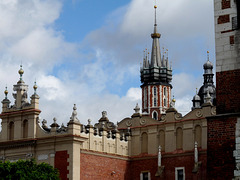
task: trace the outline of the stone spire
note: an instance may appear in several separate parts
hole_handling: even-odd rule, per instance
[[[170,67],[169,68],[168,56],[167,58],[161,57],[161,53],[159,39],[161,35],[157,30],[157,16],[156,9],[157,11],[157,7],[155,4],[154,8],[155,10],[154,29],[152,35],[151,33],[152,41],[152,48],[150,62],[149,61],[147,49],[144,52],[143,65],[140,70],[141,74],[141,82],[146,85],[149,84],[161,84],[170,85],[170,83],[172,79],[172,71]]]
[[[154,31],[151,35],[152,39],[153,39],[152,46],[151,63],[151,67],[154,67],[161,66],[161,56],[159,42],[159,38],[161,37],[160,33],[157,32],[157,24],[156,11],[157,7],[156,5],[154,6],[155,12],[155,18],[154,27]]]

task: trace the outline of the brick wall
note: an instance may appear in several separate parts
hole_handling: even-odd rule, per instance
[[[208,179],[221,179],[228,180],[232,179],[234,174],[233,174],[235,167],[235,160],[233,156],[233,152],[235,148],[235,125],[237,121],[237,117],[225,117],[221,116],[223,117],[217,117],[209,119],[208,120],[208,139],[207,143],[208,145],[207,150],[208,148],[207,155],[207,171]]]
[[[202,163],[198,173],[192,173],[192,171],[194,167],[194,156],[193,152],[187,153],[177,153],[167,154],[163,155],[162,161],[162,165],[165,166],[164,169],[163,173],[160,177],[156,177],[155,175],[157,171],[157,157],[148,159],[132,159],[130,167],[131,167],[131,179],[134,180],[139,180],[140,174],[141,172],[145,171],[149,171],[151,175],[151,180],[167,179],[168,180],[175,180],[175,167],[184,167],[185,169],[185,180],[202,179],[206,179],[206,170],[207,160],[206,151],[201,151],[201,153],[199,153],[199,159]]]
[[[230,0],[222,0],[221,6],[222,4],[222,9],[225,9],[230,8],[231,5]]]
[[[66,180],[68,179],[67,176],[69,172],[67,168],[69,164],[68,162],[69,154],[68,155],[67,151],[57,151],[55,155],[54,165],[56,169],[57,168],[59,171],[61,180]]]
[[[104,180],[130,180],[129,171],[129,167],[128,169],[129,163],[128,161],[119,159],[101,156],[83,153],[81,153],[80,162],[80,169],[81,175],[80,173],[81,180],[95,180],[99,179]]]
[[[217,114],[230,113],[240,112],[240,69],[236,70],[226,71],[216,73],[216,84],[217,88],[216,90],[217,110]]]
[[[229,22],[230,22],[230,15],[228,14],[226,15],[222,15],[218,17],[218,24],[223,24]]]

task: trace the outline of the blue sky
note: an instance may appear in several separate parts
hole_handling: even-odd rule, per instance
[[[28,0],[22,1],[18,0],[0,1],[0,91],[3,92],[6,84],[9,90],[9,98],[13,103],[12,92],[12,85],[18,81],[19,76],[17,72],[21,63],[25,72],[23,78],[29,86],[29,97],[33,92],[32,87],[36,78],[40,99],[41,119],[47,119],[49,125],[55,116],[59,123],[68,122],[72,111],[73,103],[77,104],[78,117],[82,123],[86,123],[89,117],[95,123],[100,117],[103,110],[107,110],[109,119],[115,122],[132,115],[134,106],[141,103],[140,77],[139,70],[145,48],[151,49],[151,39],[150,35],[153,31],[154,1],[138,0],[101,0],[71,0]],[[202,74],[203,70],[202,66],[207,60],[207,50],[210,50],[210,59],[214,64],[214,31],[213,2],[206,0],[197,1],[187,0],[180,0],[174,3],[167,0],[158,0],[157,16],[158,30],[161,34],[160,46],[169,49],[169,57],[173,67],[173,93],[177,101],[176,108],[184,114],[190,110],[192,97],[195,93],[195,88],[200,88],[203,82]]]

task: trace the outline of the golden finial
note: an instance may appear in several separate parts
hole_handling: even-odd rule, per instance
[[[174,94],[173,97],[172,101],[175,103],[176,101],[175,97],[174,99]]]
[[[7,86],[5,87],[5,91],[4,92],[6,96],[8,93]]]
[[[209,53],[209,51],[206,52]]]
[[[23,68],[22,70],[22,65],[20,65],[20,70],[18,72],[21,76],[24,72]]]
[[[196,95],[197,93],[198,87],[197,89],[196,87]]]
[[[156,10],[157,6],[157,5],[155,5],[154,7]]]
[[[4,93],[5,95],[6,100],[7,98],[8,92],[7,87],[6,85]]]

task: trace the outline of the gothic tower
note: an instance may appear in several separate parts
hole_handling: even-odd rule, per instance
[[[171,96],[171,90],[172,86],[170,83],[172,79],[172,70],[169,64],[168,57],[164,57],[164,51],[162,56],[161,54],[160,47],[159,43],[160,33],[157,32],[156,11],[157,5],[154,6],[155,12],[155,18],[154,31],[151,35],[152,39],[153,39],[152,46],[151,59],[149,60],[147,51],[143,60],[143,65],[140,71],[141,75],[142,101],[142,110],[143,114],[146,114],[157,120],[160,120],[161,115],[165,113],[165,111],[169,108],[170,104]]]

